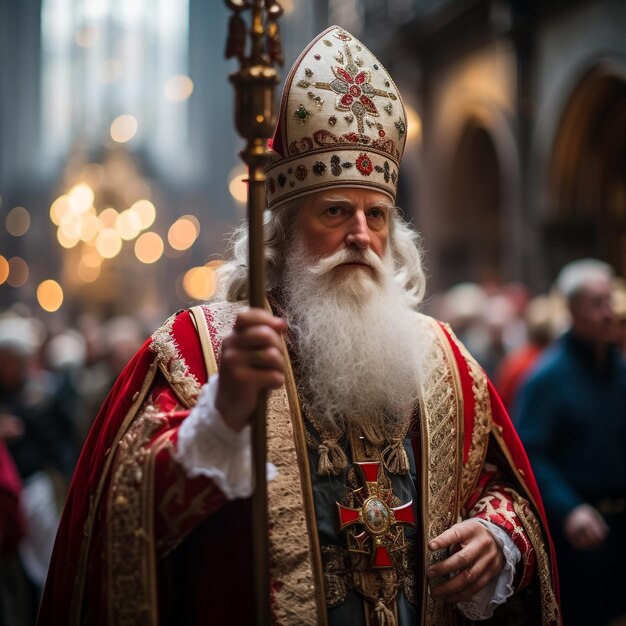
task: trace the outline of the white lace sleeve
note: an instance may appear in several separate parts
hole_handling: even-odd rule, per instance
[[[248,425],[239,433],[232,430],[224,422],[222,417],[215,407],[218,376],[214,376],[202,388],[196,405],[179,428],[177,449],[174,454],[175,460],[182,466],[189,477],[205,476],[212,479],[229,500],[251,496],[253,489],[250,433],[251,429]],[[275,467],[268,463],[268,481],[275,476]]]
[[[493,614],[495,608],[506,601],[514,592],[512,584],[515,574],[515,567],[521,556],[519,550],[506,532],[491,522],[477,518],[475,521],[483,524],[492,535],[502,549],[506,562],[500,574],[496,577],[484,588],[468,601],[458,603],[457,606],[464,616],[471,620],[482,620],[490,618]]]

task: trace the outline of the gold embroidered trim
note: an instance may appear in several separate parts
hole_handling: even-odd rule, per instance
[[[195,375],[190,372],[189,368],[181,354],[172,333],[172,329],[177,316],[175,313],[153,334],[150,349],[155,353],[158,364],[166,379],[179,399],[188,409],[196,403],[201,386]]]
[[[148,403],[139,414],[136,420],[119,444],[113,469],[107,504],[107,525],[106,530],[108,623],[128,626],[157,624],[157,605],[153,538],[153,465],[148,444],[156,433],[168,421],[163,417],[159,417],[156,407]]]
[[[461,483],[460,502],[466,502],[476,484],[486,457],[488,445],[488,437],[492,424],[492,417],[487,378],[483,370],[466,348],[458,339],[450,327],[446,323],[446,329],[467,363],[472,383],[472,390],[475,402],[475,408],[471,444],[468,459],[463,468]]]
[[[111,447],[106,454],[107,458],[96,490],[90,496],[89,510],[83,531],[84,539],[81,545],[70,607],[70,626],[80,626],[87,566],[94,524],[105,485],[107,481],[117,446],[142,405],[155,377],[157,369],[156,363],[152,362],[141,388],[115,436]]]
[[[426,353],[420,381],[420,401],[422,449],[422,470],[421,474],[423,542],[424,566],[423,581],[427,580],[425,570],[432,564],[446,557],[445,551],[430,552],[427,543],[456,523],[459,511],[459,483],[462,460],[462,434],[463,398],[453,356],[449,352],[450,346],[437,323],[429,317],[418,315],[424,337],[431,340],[425,342]],[[428,586],[424,582],[423,595],[423,616],[422,623],[443,626],[456,623],[456,608],[441,600],[436,600],[427,592]]]
[[[287,384],[290,389],[289,397],[285,387],[272,392],[268,398],[267,416],[268,459],[278,470],[276,478],[268,483],[268,491],[270,534],[270,564],[271,580],[279,582],[281,586],[274,590],[274,601],[273,608],[277,623],[286,626],[297,624],[314,626],[326,624],[326,610],[320,601],[323,591],[321,561],[308,463],[302,420],[297,418],[299,411],[292,373],[287,371]]]
[[[523,525],[527,535],[535,550],[536,564],[539,576],[540,585],[542,621],[543,626],[561,625],[560,609],[555,595],[551,569],[550,558],[546,551],[544,539],[540,523],[530,508],[529,503],[512,489],[505,489],[514,499],[514,508],[517,515]]]

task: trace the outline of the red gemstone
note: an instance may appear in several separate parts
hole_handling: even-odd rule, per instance
[[[378,133],[379,137],[383,138],[385,135],[385,131],[380,129]]]
[[[358,521],[359,517],[359,510],[349,508],[339,504],[338,505],[341,525],[343,526]]]
[[[351,105],[353,101],[353,97],[349,94],[344,94],[340,100],[341,104],[345,106],[349,106]]]
[[[353,83],[353,80],[350,74],[342,68],[338,67],[335,68],[336,73],[348,83],[351,84]]]
[[[355,97],[359,97],[361,94],[361,90],[358,86],[354,85],[352,86],[351,86],[349,91],[351,95]]]
[[[354,82],[357,84],[362,84],[366,82],[366,73],[362,71],[355,76]]]

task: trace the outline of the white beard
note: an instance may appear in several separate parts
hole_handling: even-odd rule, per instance
[[[332,429],[344,432],[346,425],[355,422],[371,424],[385,433],[397,433],[407,427],[418,398],[418,383],[422,357],[426,351],[416,317],[401,286],[394,280],[393,261],[390,252],[382,260],[370,250],[359,252],[344,249],[316,261],[296,239],[287,253],[283,286],[289,322],[296,348],[300,378],[300,389],[316,419]],[[371,269],[352,266],[340,270],[336,266],[351,261],[360,261],[370,265]]]

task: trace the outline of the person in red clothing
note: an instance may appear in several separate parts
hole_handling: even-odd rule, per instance
[[[546,296],[536,296],[526,307],[525,316],[528,332],[528,340],[527,344],[510,353],[501,364],[496,379],[496,387],[506,409],[512,414],[517,392],[525,377],[531,370],[544,350],[554,339],[556,334],[555,329],[558,324],[556,306],[554,300]]]
[[[234,234],[232,259],[220,268],[220,292],[214,301],[173,316],[145,344],[118,379],[89,436],[70,489],[41,610],[39,624],[254,624],[252,591],[250,420],[259,392],[268,392],[268,495],[272,623],[290,625],[372,625],[457,624],[490,617],[505,624],[521,614],[538,624],[560,624],[556,572],[541,503],[524,451],[488,379],[447,326],[416,312],[426,288],[417,235],[395,208],[399,163],[406,138],[406,115],[400,94],[386,70],[364,45],[340,27],[329,27],[307,46],[287,77],[273,147],[275,159],[267,172],[266,248],[269,310],[247,308],[246,227]]]

